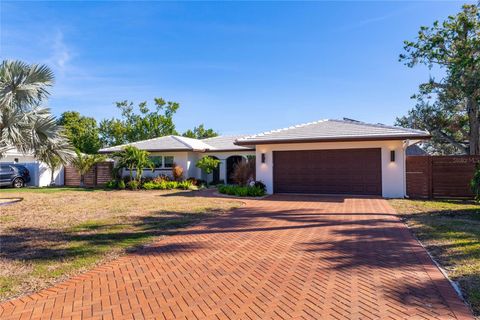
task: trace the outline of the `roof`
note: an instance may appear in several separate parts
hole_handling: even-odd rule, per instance
[[[231,150],[254,150],[254,148],[252,147],[240,146],[235,144],[235,140],[245,137],[245,135],[237,135],[235,136],[220,136],[209,138],[207,138],[200,141],[202,141],[211,146],[212,146],[212,150],[222,151]]]
[[[209,146],[201,141],[201,140],[178,136],[173,135],[169,135],[160,137],[116,146],[107,148],[100,149],[99,152],[102,153],[108,153],[121,151],[126,145],[134,146],[142,150],[153,151],[203,151],[209,148]]]
[[[370,124],[353,120],[336,120],[326,119],[285,128],[262,133],[237,139],[236,144],[241,145],[248,145],[278,143],[314,142],[331,141],[347,141],[378,140],[428,139],[431,137],[428,132],[417,130],[380,124]]]
[[[244,136],[220,136],[201,140],[174,135],[165,136],[126,144],[100,149],[99,153],[111,153],[121,151],[126,145],[134,146],[142,150],[153,151],[216,151],[239,150],[250,150],[253,148],[235,145],[234,142],[239,138]]]

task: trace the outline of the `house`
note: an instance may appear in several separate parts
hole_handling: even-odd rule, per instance
[[[174,136],[168,136],[132,143],[135,147],[152,152],[152,159],[157,165],[158,171],[149,174],[169,173],[173,162],[181,165],[189,177],[205,178],[195,164],[202,156],[213,156],[221,161],[220,169],[207,179],[227,182],[235,164],[244,157],[255,156],[256,166],[256,179],[266,183],[268,193],[305,193],[375,195],[386,197],[405,197],[405,152],[408,147],[431,137],[427,132],[379,124],[370,124],[349,119],[343,120],[322,120],[248,136],[224,136],[200,140]],[[121,150],[123,145],[99,150],[103,153],[109,153]]]
[[[40,187],[49,186],[51,182],[51,171],[46,164],[36,159],[33,154],[29,153],[28,154],[24,154],[15,149],[7,151],[4,157],[0,158],[0,163],[15,164],[23,165],[29,170],[30,174],[31,180],[27,185],[32,186]],[[64,170],[65,169],[61,168],[54,173],[55,184],[59,186],[64,184]]]
[[[249,156],[255,156],[255,147],[235,145],[235,141],[244,136],[223,136],[199,140],[180,136],[170,135],[152,139],[140,141],[128,144],[143,150],[149,151],[152,162],[155,164],[155,171],[145,170],[143,175],[147,177],[162,175],[166,175],[171,176],[174,163],[180,166],[184,169],[184,176],[189,177],[217,182],[221,182],[232,183],[231,177],[235,164],[243,159],[247,160]],[[207,177],[195,166],[198,160],[205,156],[210,156],[220,160],[219,168]],[[107,154],[120,151],[126,144],[98,150],[101,153]],[[125,176],[129,173],[124,172]]]

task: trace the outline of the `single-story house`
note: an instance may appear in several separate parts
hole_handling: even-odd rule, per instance
[[[40,187],[49,186],[51,182],[51,171],[46,164],[36,159],[33,154],[24,154],[15,149],[11,149],[6,152],[4,156],[0,159],[0,163],[9,164],[16,164],[25,166],[29,170],[30,174],[31,180],[27,185],[32,186]],[[59,186],[64,184],[64,168],[59,168],[54,174],[55,184]]]
[[[200,140],[176,136],[166,136],[129,144],[151,152],[152,159],[158,168],[155,172],[145,172],[146,175],[170,174],[173,162],[183,167],[187,176],[212,180],[231,182],[229,178],[235,164],[243,158],[247,159],[251,156],[255,156],[256,166],[256,179],[266,184],[268,193],[300,193],[376,195],[387,197],[404,197],[406,193],[405,172],[405,156],[406,148],[431,137],[427,132],[379,124],[371,124],[348,119],[342,120],[322,120],[248,136],[223,136]],[[211,156],[221,160],[220,169],[208,177],[204,177],[199,169],[194,166],[202,156]],[[121,150],[124,145],[100,149],[100,153],[110,153]]]

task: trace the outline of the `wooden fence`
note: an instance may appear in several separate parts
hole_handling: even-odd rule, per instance
[[[112,176],[113,162],[101,162],[92,168],[85,176],[85,185],[89,187],[93,187],[105,185],[109,181],[113,178]],[[64,186],[80,186],[80,176],[77,170],[72,166],[65,166],[65,177]]]
[[[480,156],[408,156],[406,159],[406,179],[407,195],[412,198],[472,198],[473,194],[470,188],[470,182],[474,173],[476,164],[480,161]]]

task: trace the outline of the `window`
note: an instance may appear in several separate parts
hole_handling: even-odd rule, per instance
[[[168,168],[173,168],[174,158],[173,156],[150,156],[149,159],[154,163],[154,167],[157,169]]]
[[[173,166],[174,161],[174,157],[172,156],[165,156],[164,159],[164,167],[167,168],[172,168]]]
[[[154,167],[157,168],[162,168],[162,156],[150,156],[150,161],[154,163]]]

